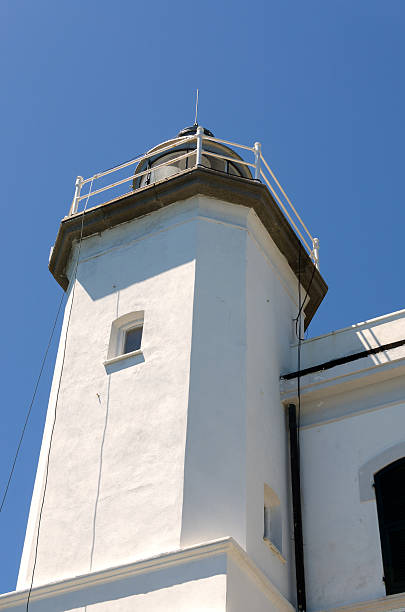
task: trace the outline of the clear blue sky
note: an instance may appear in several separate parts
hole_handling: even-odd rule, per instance
[[[2,324],[0,450],[0,494],[3,490],[62,289],[47,270],[48,255],[61,219],[70,205],[76,174],[87,176],[127,159],[176,134],[183,127],[193,122],[195,89],[200,88],[200,121],[220,137],[248,144],[261,140],[264,154],[315,236],[321,239],[321,271],[329,286],[329,293],[310,326],[309,335],[317,335],[404,307],[404,141],[405,88],[404,84],[405,10],[404,0],[260,0],[250,3],[232,0],[134,2],[130,0],[61,0],[3,0],[0,6],[1,138],[2,299],[0,304]],[[55,351],[54,344],[29,425],[5,508],[0,517],[0,592],[14,590],[42,433]]]

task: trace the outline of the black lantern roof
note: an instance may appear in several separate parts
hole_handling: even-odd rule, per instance
[[[197,124],[192,125],[194,126],[190,126],[183,129],[178,133],[177,137],[183,137],[192,135],[197,133],[197,128],[200,126]],[[203,128],[203,134],[210,137],[214,137],[214,135],[211,131],[206,128]]]

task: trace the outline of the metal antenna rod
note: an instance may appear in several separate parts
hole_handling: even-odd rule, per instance
[[[195,114],[195,120],[194,124],[197,125],[198,125],[197,121],[198,111],[198,104],[199,94],[199,90],[197,87],[196,93],[196,97]]]

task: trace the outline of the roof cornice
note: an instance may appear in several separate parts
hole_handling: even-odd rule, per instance
[[[67,268],[73,242],[79,239],[82,230],[83,238],[151,213],[176,202],[185,200],[195,195],[204,195],[227,202],[252,208],[255,212],[279,250],[285,257],[294,274],[299,277],[299,261],[301,266],[300,276],[302,285],[307,288],[310,283],[309,299],[304,309],[306,328],[327,292],[327,284],[314,265],[292,228],[276,203],[267,187],[258,181],[227,174],[200,166],[180,172],[171,177],[139,189],[124,196],[63,219],[60,226],[50,259],[49,268],[54,277],[64,290],[68,288]]]

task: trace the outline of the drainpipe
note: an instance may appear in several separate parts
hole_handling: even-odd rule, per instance
[[[297,604],[297,610],[301,612],[306,612],[306,595],[305,582],[304,559],[302,523],[301,498],[300,471],[300,464],[298,434],[296,412],[296,407],[293,403],[288,405],[288,418],[290,442],[290,457],[291,479],[293,514],[295,556],[296,580]]]

